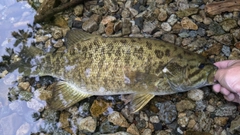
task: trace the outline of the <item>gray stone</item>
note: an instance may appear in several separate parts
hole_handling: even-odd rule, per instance
[[[165,42],[173,43],[174,44],[176,39],[176,35],[174,34],[163,34],[162,36],[162,40],[167,41]]]
[[[151,135],[152,133],[151,129],[147,128],[146,129],[145,128],[141,134],[142,135]]]
[[[158,21],[153,21],[155,22],[149,21],[144,21],[143,30],[142,31],[146,33],[151,34],[153,31],[154,30],[158,27],[157,26]]]
[[[233,38],[232,34],[222,34],[224,35],[214,36],[213,37],[214,39],[221,43],[225,45],[232,45]]]
[[[118,11],[119,9],[119,8],[118,4],[116,0],[104,0],[104,6],[105,4],[107,8],[108,6],[109,11],[113,13]]]
[[[176,104],[177,111],[182,112],[186,110],[190,110],[195,108],[196,105],[191,101],[189,100],[182,100]]]
[[[203,22],[203,18],[199,15],[192,15],[191,17],[198,22]]]
[[[221,25],[215,22],[211,23],[209,26],[209,30],[213,32],[214,35],[221,35],[225,33],[221,26],[219,26]]]
[[[195,90],[188,91],[188,98],[193,99],[191,100],[197,101],[202,100],[204,95],[203,91],[199,89],[195,89]]]
[[[216,109],[215,114],[217,116],[230,116],[234,117],[235,113],[236,115],[237,107],[235,105],[231,104],[224,104],[224,105]]]
[[[127,35],[131,33],[131,29],[132,23],[128,20],[130,19],[123,18],[122,21],[122,33],[123,35]]]
[[[159,123],[160,121],[159,117],[156,115],[154,116],[150,116],[150,122],[153,123]]]
[[[176,14],[172,14],[168,19],[167,21],[172,27],[178,20]]]
[[[115,111],[108,116],[108,121],[113,123],[115,125],[122,127],[129,127],[129,125],[127,121],[123,116],[121,113]]]
[[[208,112],[214,112],[215,111],[215,107],[211,105],[208,105],[206,109]]]
[[[82,26],[82,29],[86,31],[91,32],[98,30],[99,25],[92,19],[88,19],[90,20],[85,21]]]
[[[231,125],[229,130],[232,134],[236,134],[236,135],[240,133],[240,123],[239,125],[240,121],[240,116],[236,117],[231,123]]]
[[[223,29],[228,32],[229,31],[233,28],[237,27],[237,22],[235,20],[231,19],[226,19],[228,20],[225,20],[222,22],[221,23]]]
[[[225,45],[222,46],[222,51],[225,56],[229,57],[231,53],[230,47]]]
[[[168,101],[167,102],[159,103],[157,103],[155,104],[158,109],[159,110],[158,115],[161,121],[165,122],[166,123],[171,123],[176,119],[177,113],[176,107],[172,102]]]
[[[161,8],[159,11],[158,20],[161,21],[165,21],[167,18],[168,17],[167,14],[166,10],[165,10]]]
[[[169,23],[165,22],[164,21],[161,25],[161,28],[165,31],[171,31],[172,28]]]
[[[81,4],[79,5],[77,5],[74,9],[74,14],[77,16],[81,16],[83,13],[83,5]]]

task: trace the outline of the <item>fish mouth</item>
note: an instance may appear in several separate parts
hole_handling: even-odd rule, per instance
[[[215,75],[218,69],[218,67],[214,65],[214,68],[211,70],[210,70],[207,80],[208,85],[212,85],[216,84],[215,77]]]

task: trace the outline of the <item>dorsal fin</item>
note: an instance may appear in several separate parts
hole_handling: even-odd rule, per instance
[[[77,29],[73,29],[69,31],[68,31],[65,38],[65,42],[67,46],[70,46],[77,43],[77,42],[86,40],[90,39],[92,35],[88,33],[83,31],[84,30]]]

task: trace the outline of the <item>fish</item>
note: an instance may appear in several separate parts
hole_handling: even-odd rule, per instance
[[[24,46],[19,56],[24,58],[21,63],[14,66],[20,66],[25,75],[37,75],[41,76],[48,75],[61,79],[55,85],[53,91],[53,97],[47,101],[48,105],[55,110],[63,110],[86,98],[93,96],[130,94],[134,97],[131,102],[131,113],[137,112],[141,109],[154,97],[160,95],[166,95],[188,91],[214,84],[214,75],[217,70],[216,66],[206,58],[199,54],[193,53],[178,46],[170,43],[155,39],[146,38],[108,37],[103,37],[99,35],[90,34],[79,29],[72,29],[67,32],[65,39],[65,49],[51,53],[44,54],[33,46]]]

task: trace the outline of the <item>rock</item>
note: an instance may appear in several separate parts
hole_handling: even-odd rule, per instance
[[[237,27],[237,22],[233,19],[229,19],[225,20],[222,22],[221,23],[222,28],[226,31],[228,32],[229,31],[233,28]]]
[[[235,38],[239,40],[240,40],[240,29],[235,29],[231,30],[231,32],[234,38]]]
[[[237,111],[237,107],[235,105],[231,104],[226,104],[216,109],[215,114],[217,116],[231,116],[235,115],[236,111]]]
[[[147,115],[147,114],[142,111],[140,113],[140,120],[145,120],[147,123],[149,120],[149,119]]]
[[[169,23],[165,22],[164,21],[161,25],[161,28],[165,31],[171,31],[172,28],[171,27]]]
[[[205,36],[206,32],[205,29],[201,28],[198,28],[197,33],[199,36]]]
[[[69,119],[70,113],[65,111],[61,112],[59,120],[60,124],[61,129],[62,128],[66,128],[70,126],[68,119]]]
[[[202,100],[204,95],[203,91],[199,89],[195,89],[195,90],[188,91],[188,98],[193,99],[191,100],[197,101]]]
[[[167,18],[168,17],[167,14],[166,10],[165,10],[161,8],[159,11],[158,20],[161,21],[165,21]]]
[[[63,46],[64,43],[63,43],[62,39],[58,39],[56,43],[53,45],[55,48],[59,48]]]
[[[52,37],[56,40],[62,38],[63,36],[62,30],[58,28],[53,28],[52,33]]]
[[[184,135],[213,135],[210,133],[206,132],[192,131],[186,131]]]
[[[198,38],[198,39],[189,44],[188,45],[190,51],[194,51],[197,50],[207,44],[207,40],[204,38]]]
[[[134,123],[132,124],[127,128],[127,132],[133,135],[140,135],[140,134],[135,124]]]
[[[172,43],[174,44],[176,39],[176,35],[174,34],[163,34],[162,36],[162,40],[167,42]]]
[[[203,18],[199,15],[194,15],[190,16],[196,21],[199,22],[203,22]]]
[[[116,19],[116,17],[112,16],[106,16],[106,17],[102,19],[101,24],[106,25],[111,22],[114,22]]]
[[[189,120],[187,127],[188,128],[192,129],[192,127],[193,129],[196,124],[196,121],[194,119],[190,119],[192,120]]]
[[[125,9],[121,12],[122,19],[123,18],[129,18],[131,13],[130,12],[129,10]]]
[[[159,117],[155,115],[156,116],[150,116],[150,122],[153,123],[159,123],[160,121]]]
[[[149,21],[144,21],[143,30],[142,31],[146,33],[151,34],[157,27],[157,25],[158,21],[153,21],[155,22]]]
[[[62,17],[64,16],[59,15],[55,17],[53,23],[55,25],[62,28],[68,28],[68,22]]]
[[[157,131],[156,135],[172,135],[168,132],[163,130],[159,131]]]
[[[126,119],[130,122],[132,123],[134,119],[134,114],[130,112],[130,110],[127,106],[121,110],[121,112]]]
[[[233,48],[231,53],[229,57],[229,59],[233,60],[240,59],[240,50],[236,48]]]
[[[145,128],[141,134],[142,135],[151,135],[152,133],[151,129],[147,128],[146,129]]]
[[[134,22],[135,20],[135,25],[137,25],[141,30],[143,27],[143,21],[144,23],[143,17],[137,17],[139,18],[135,18]]]
[[[129,8],[129,10],[131,13],[134,18],[138,13],[138,11],[133,8]]]
[[[222,49],[222,45],[218,43],[216,43],[212,45],[209,49],[204,52],[205,54],[205,56],[215,55],[219,55]]]
[[[88,117],[81,119],[78,125],[79,130],[81,130],[93,133],[95,131],[97,124],[97,122],[93,117],[89,116]]]
[[[238,49],[240,49],[240,42],[237,42],[233,45]]]
[[[33,95],[32,93],[28,91],[23,91],[23,90],[19,92],[19,99],[26,101],[32,100],[30,99],[34,96]]]
[[[31,127],[30,124],[25,122],[26,123],[22,124],[18,129],[17,128],[16,135],[25,135],[29,133]]]
[[[40,89],[35,90],[33,94],[35,98],[39,100],[43,100],[46,101],[48,99],[52,98],[52,91],[44,90],[44,88],[40,88]]]
[[[109,11],[113,13],[118,11],[119,9],[119,8],[118,4],[116,0],[104,0],[104,6],[105,4],[107,8],[108,6]]]
[[[110,123],[110,122],[106,120],[107,121],[102,122],[100,125],[99,129],[100,133],[105,133],[103,134],[108,133],[114,133],[118,131],[116,130],[120,127],[119,126],[115,126]]]
[[[222,51],[225,56],[229,57],[231,52],[230,47],[228,46],[223,45],[222,47]]]
[[[35,41],[36,43],[45,42],[49,39],[49,36],[41,36],[37,35],[35,38]]]
[[[176,104],[177,111],[182,112],[186,110],[190,110],[195,108],[195,104],[188,100],[182,100]]]
[[[215,111],[215,107],[211,105],[208,105],[206,109],[208,112],[214,112]]]
[[[83,13],[83,5],[81,4],[79,5],[77,5],[74,9],[74,15],[77,16],[81,16]]]
[[[112,23],[108,23],[105,29],[105,33],[108,35],[112,35],[114,32],[114,23],[110,22]]]
[[[187,17],[184,17],[181,21],[181,25],[184,29],[188,29],[197,30],[198,28],[198,27],[192,20]]]
[[[27,107],[32,109],[36,111],[37,111],[41,112],[44,108],[46,106],[37,100],[32,98],[31,100],[27,102]]]
[[[136,34],[140,33],[140,30],[137,25],[135,25],[131,27],[131,31],[133,31],[130,33],[134,34]]]
[[[101,100],[94,100],[94,101],[90,109],[90,111],[93,117],[98,117],[105,112],[106,112],[109,107],[111,107],[111,103],[109,103],[104,100],[100,99]]]
[[[4,78],[8,73],[7,69],[6,71],[5,69],[4,71],[0,73],[0,78]]]
[[[200,115],[198,118],[198,120],[200,128],[201,129],[204,131],[209,131],[211,127],[210,125],[212,124],[213,120],[210,118],[206,116],[208,115],[204,113],[206,112],[202,112],[198,115]]]
[[[20,82],[18,85],[19,88],[23,90],[29,91],[30,93],[30,83],[28,82]]]
[[[239,134],[240,132],[240,123],[239,125],[240,121],[240,116],[237,116],[231,123],[230,130],[229,128],[230,133],[235,134]]]
[[[172,123],[176,118],[177,114],[176,106],[171,102],[170,101],[161,103],[160,102],[155,104],[158,109],[159,110],[158,115],[161,121],[162,121],[168,124],[168,123]]]
[[[179,18],[187,17],[194,14],[197,14],[199,9],[197,8],[187,8],[189,9],[181,10],[177,11],[176,13]]]
[[[225,34],[217,36],[212,36],[213,38],[214,39],[221,43],[225,45],[232,45],[233,38],[232,34]]]
[[[186,117],[186,113],[179,113],[178,115],[178,119],[177,123],[182,127],[186,127],[188,125],[189,119],[190,118]]]
[[[221,35],[225,33],[221,26],[217,23],[215,22],[212,23],[208,26],[210,27],[208,27],[211,32],[215,35]]]
[[[115,111],[108,116],[108,121],[113,123],[115,125],[122,127],[128,127],[129,125],[127,121],[123,116],[121,113]]]
[[[220,126],[225,126],[226,125],[229,118],[227,117],[215,117],[214,120],[215,124],[219,125]]]
[[[82,26],[82,28],[84,31],[91,32],[98,30],[98,26],[99,27],[97,23],[92,19],[88,19],[90,20],[85,21]]]
[[[93,20],[98,23],[101,21],[102,17],[101,16],[97,14],[92,14],[94,15],[91,15],[90,19]]]
[[[167,21],[172,27],[178,20],[176,15],[174,14],[170,15],[170,16]]]
[[[116,32],[122,29],[122,22],[120,21],[118,21],[114,23],[114,31]]]
[[[132,24],[129,20],[129,19],[122,18],[122,33],[123,35],[127,35],[131,33],[131,28]]]

